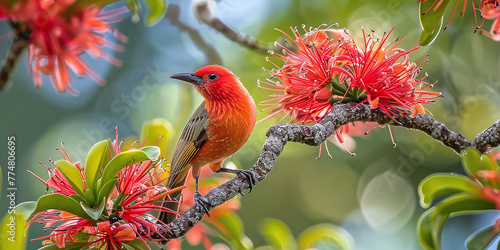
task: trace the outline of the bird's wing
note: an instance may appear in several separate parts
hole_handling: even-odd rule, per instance
[[[196,154],[207,140],[208,138],[207,130],[208,122],[208,113],[205,107],[205,100],[197,109],[192,116],[185,127],[176,146],[172,160],[169,179],[167,185],[168,188],[173,188],[184,179],[187,173],[187,169],[185,169],[188,163],[194,158]]]

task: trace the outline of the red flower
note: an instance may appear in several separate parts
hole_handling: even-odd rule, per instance
[[[152,186],[148,187],[144,186],[137,186],[120,204],[118,208],[112,210],[113,213],[116,214],[117,218],[121,219],[129,224],[134,231],[143,238],[151,239],[151,234],[160,235],[158,228],[163,223],[147,212],[154,212],[152,211],[165,212],[174,212],[160,205],[156,205],[155,203],[160,203],[162,198],[173,192],[177,191],[177,189],[167,191],[166,187]]]
[[[112,224],[108,221],[102,221],[104,222],[97,223],[97,227],[90,230],[86,231],[93,236],[89,240],[89,244],[87,245],[89,248],[104,249],[125,249],[121,242],[130,241],[137,239],[134,231],[129,224],[122,224],[116,223]]]
[[[66,178],[62,173],[57,167],[51,159],[50,161],[54,166],[54,170],[40,162],[39,163],[47,169],[50,178],[46,181],[36,175],[32,172],[28,170],[29,174],[30,173],[47,186],[47,192],[49,188],[53,189],[55,193],[59,193],[68,196],[72,195],[77,193],[73,188]],[[80,167],[80,162],[73,163],[66,152],[64,148],[63,143],[60,144],[62,149],[56,148],[61,154],[65,160],[71,162],[79,171],[83,179],[84,175],[83,168]]]
[[[390,43],[386,41],[392,30],[380,39],[375,38],[375,35],[366,35],[363,30],[364,43],[363,48],[359,48],[352,39],[342,41],[340,46],[343,50],[341,54],[337,57],[331,70],[339,73],[339,80],[341,83],[345,81],[349,88],[358,88],[363,90],[367,95],[365,100],[360,101],[360,103],[368,102],[372,109],[379,108],[389,116],[405,114],[410,110],[413,115],[426,112],[420,104],[429,104],[429,100],[437,98],[442,93],[423,91],[432,85],[427,84],[421,80],[417,79],[420,69],[420,65],[410,62],[409,55],[413,50],[419,49],[417,45],[409,50],[404,50],[396,47],[402,42],[395,40]]]
[[[51,240],[47,241],[47,243],[55,242],[59,248],[64,248],[67,241],[71,242],[75,242],[78,240],[74,236],[86,228],[91,228],[93,224],[93,221],[81,218],[72,214],[63,211],[55,210],[47,210],[39,213],[35,214],[28,224],[28,228],[32,223],[40,223],[45,224],[45,229],[50,229],[53,225],[58,224],[53,230],[50,235],[39,238],[33,239],[31,240],[38,240],[50,238]]]
[[[484,31],[483,30],[482,34],[490,38],[495,41],[500,41],[500,9],[499,4],[500,6],[500,1],[496,0],[481,0],[480,5],[481,16],[487,19],[495,19],[492,26],[490,30],[490,32]]]
[[[282,112],[293,118],[293,122],[308,123],[317,122],[327,114],[331,109],[333,105],[328,101],[333,97],[340,97],[332,95],[331,91],[323,88],[329,84],[333,73],[330,69],[331,61],[334,60],[334,51],[338,49],[339,41],[346,34],[341,31],[335,30],[318,30],[308,33],[302,38],[297,30],[292,29],[295,39],[293,39],[285,33],[281,31],[290,41],[294,41],[292,45],[296,53],[282,45],[284,55],[272,54],[286,62],[281,68],[278,65],[274,64],[277,70],[269,71],[271,78],[267,79],[269,81],[259,81],[259,83],[267,85],[260,88],[277,92],[277,93],[270,95],[271,99],[259,104],[268,106],[275,111],[263,120],[265,120]],[[279,78],[282,82],[270,80],[274,77]]]
[[[119,51],[123,51],[123,46],[111,43],[104,38],[103,34],[108,32],[112,34],[125,44],[128,38],[108,25],[112,22],[117,22],[116,16],[124,12],[124,8],[103,12],[98,5],[85,6],[74,0],[39,0],[35,1],[27,0],[21,0],[14,4],[6,3],[0,10],[0,18],[9,20],[17,29],[16,33],[24,33],[28,42],[28,60],[31,72],[36,86],[41,87],[40,73],[50,76],[57,91],[63,93],[67,91],[74,95],[78,93],[69,86],[71,80],[69,68],[79,77],[88,76],[101,85],[105,81],[97,75],[80,56],[86,52],[95,58],[102,58],[116,65],[121,65],[120,61],[103,51],[102,47],[108,47]]]

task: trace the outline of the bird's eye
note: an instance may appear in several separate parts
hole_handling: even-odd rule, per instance
[[[216,73],[210,73],[208,76],[209,80],[214,81],[219,77]]]

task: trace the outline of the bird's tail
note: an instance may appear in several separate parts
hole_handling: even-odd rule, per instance
[[[173,212],[159,212],[158,219],[164,223],[167,224],[175,220],[179,211],[179,206],[181,201],[181,197],[182,189],[171,194],[170,193],[170,197],[166,197],[164,201],[162,206],[171,210],[168,211],[175,211]],[[187,171],[185,173],[179,173],[170,175],[167,185],[166,184],[167,188],[171,190],[184,185],[186,181]]]

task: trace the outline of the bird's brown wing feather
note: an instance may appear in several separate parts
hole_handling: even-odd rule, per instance
[[[188,122],[183,131],[177,144],[172,160],[169,178],[166,186],[171,189],[175,188],[184,184],[186,176],[188,172],[187,165],[195,156],[196,154],[207,140],[208,138],[207,132],[208,118],[208,113],[205,107],[205,102],[203,102],[194,113]],[[176,213],[166,212],[160,212],[158,219],[164,223],[169,223],[176,219],[177,215]],[[178,201],[166,200],[163,204],[163,206],[177,213],[179,205]],[[178,191],[170,194],[171,199],[175,199],[180,195],[182,191]]]
[[[187,169],[185,169],[188,163],[192,160],[203,145],[208,139],[207,131],[208,121],[208,113],[205,107],[205,102],[203,102],[197,109],[192,116],[185,127],[176,146],[172,160],[169,179],[168,178],[167,187],[172,188],[178,187],[180,182],[181,184],[187,173]]]

